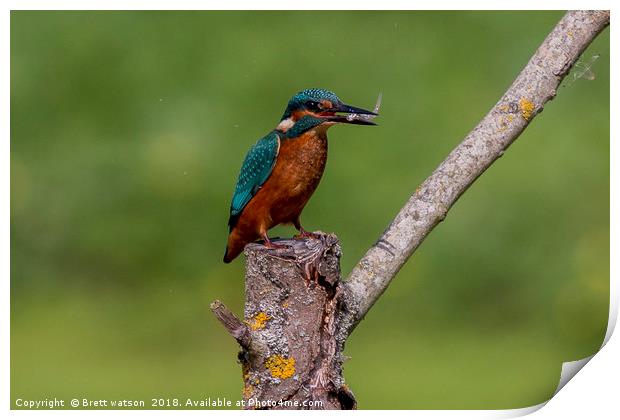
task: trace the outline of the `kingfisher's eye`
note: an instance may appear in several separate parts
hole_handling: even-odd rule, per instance
[[[311,109],[317,110],[321,108],[319,103],[315,101],[310,101],[308,103],[307,101],[307,106],[310,110]]]

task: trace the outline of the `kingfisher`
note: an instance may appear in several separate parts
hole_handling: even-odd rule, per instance
[[[314,88],[301,91],[291,98],[279,123],[274,130],[259,140],[248,152],[243,162],[232,199],[228,224],[229,232],[226,250],[223,261],[228,264],[241,253],[247,244],[262,238],[266,247],[273,248],[286,247],[270,241],[268,230],[280,224],[292,224],[300,232],[295,238],[308,238],[316,236],[302,227],[300,220],[300,214],[319,184],[326,165],[328,146],[326,130],[337,123],[376,125],[368,116],[377,116],[375,112],[344,104],[332,91]]]

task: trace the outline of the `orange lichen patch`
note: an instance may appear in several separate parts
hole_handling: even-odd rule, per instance
[[[522,117],[527,121],[528,121],[532,118],[535,107],[534,103],[529,100],[526,98],[521,98],[521,99],[519,103]]]
[[[266,368],[270,370],[271,376],[275,378],[286,379],[292,377],[295,373],[295,359],[292,357],[288,359],[276,354],[271,356],[266,360],[265,364]]]
[[[272,318],[269,316],[264,312],[260,312],[252,318],[252,322],[249,322],[248,324],[252,330],[256,331],[257,330],[265,328],[267,321]]]

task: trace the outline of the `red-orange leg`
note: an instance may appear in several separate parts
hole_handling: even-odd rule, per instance
[[[261,234],[264,242],[264,246],[268,248],[275,249],[280,249],[287,248],[287,246],[285,245],[279,244],[272,242],[268,236],[266,231],[262,233]]]
[[[306,231],[302,226],[301,227],[300,221],[298,217],[293,223],[296,229],[300,231],[299,235],[295,235],[294,238],[297,239],[303,239],[308,238],[315,239],[319,238],[319,235],[315,234],[316,233]]]

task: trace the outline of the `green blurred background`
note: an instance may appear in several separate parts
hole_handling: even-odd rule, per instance
[[[242,314],[244,259],[222,264],[229,202],[241,162],[249,146],[275,126],[290,96],[302,89],[316,86],[333,90],[347,103],[370,108],[381,90],[384,98],[379,128],[339,127],[330,130],[330,156],[323,182],[303,214],[306,228],[337,232],[343,245],[342,273],[347,274],[409,196],[498,99],[563,13],[545,12],[11,12],[11,399],[69,398],[126,399],[240,397],[242,385],[236,345],[211,315],[207,305],[217,297]],[[606,330],[609,295],[609,30],[586,51],[584,60],[599,52],[595,81],[579,80],[563,88],[509,151],[472,186],[404,268],[348,342],[345,375],[362,408],[495,408],[515,408],[539,403],[550,397],[557,385],[562,362],[588,356],[599,348]],[[292,235],[293,228],[274,228],[272,235]]]

